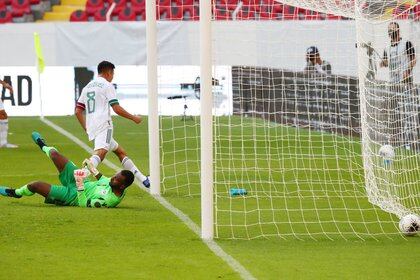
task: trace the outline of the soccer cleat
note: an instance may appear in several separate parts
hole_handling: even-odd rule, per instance
[[[7,192],[6,191],[7,188],[5,187],[1,187],[0,185],[0,195],[4,196],[8,196]]]
[[[16,194],[14,189],[9,188],[0,186],[0,195],[5,196],[17,198],[21,198],[22,196]]]
[[[146,188],[150,188],[150,185],[149,176],[146,176],[146,178],[142,183]]]
[[[40,147],[41,151],[43,147],[46,146],[45,140],[42,137],[38,132],[34,131],[33,133],[32,131],[32,138],[36,145],[37,144]]]

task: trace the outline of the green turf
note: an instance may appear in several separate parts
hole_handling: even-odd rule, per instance
[[[34,279],[54,278],[59,279],[93,278],[118,279],[210,279],[218,278],[235,279],[239,276],[215,256],[175,217],[138,189],[133,188],[118,209],[91,209],[67,208],[43,205],[41,198],[35,197],[18,200],[0,198],[0,234],[5,239],[1,246],[0,257],[2,264],[0,279],[19,279],[30,276]],[[252,240],[221,239],[217,242],[230,254],[239,261],[258,279],[418,279],[419,237],[405,239],[393,236],[391,241],[385,236],[377,241],[370,239],[363,241],[337,239],[336,241],[283,239],[274,237]],[[10,122],[11,132],[10,141],[20,145],[19,150],[0,150],[0,184],[18,186],[32,180],[42,179],[46,181],[57,182],[55,171],[47,159],[30,141],[30,132],[36,128],[64,153],[77,162],[81,162],[87,154],[68,139],[49,128],[34,118],[12,118]],[[182,163],[172,167],[172,179],[169,167],[165,172],[167,180],[162,186],[173,187],[167,190],[167,199],[199,224],[200,218],[196,164],[198,141],[196,135],[198,127],[191,122],[182,132],[170,131],[172,120],[164,122],[166,133],[174,133],[179,142],[168,143],[174,148],[164,147],[167,156],[171,156],[173,161]],[[137,164],[147,173],[148,164],[147,137],[147,123],[137,126],[117,117],[115,121],[116,131],[115,137],[124,147]],[[49,118],[87,143],[86,138],[74,117]],[[360,180],[360,175],[349,173],[336,179]],[[289,143],[291,148],[304,149],[303,145]],[[182,170],[190,172],[189,176],[177,176]],[[170,153],[187,147],[188,152]],[[105,173],[113,172],[102,165],[101,170]],[[253,229],[253,236],[257,236],[261,229]],[[309,219],[311,214],[307,211],[303,217]],[[231,202],[227,200],[222,203],[223,208]],[[314,201],[309,201],[306,207],[310,208]],[[343,154],[349,146],[343,145]],[[250,198],[249,207],[255,203]],[[115,157],[108,157],[116,164]],[[303,219],[300,214],[295,220]],[[322,201],[315,201],[320,207]],[[278,194],[285,193],[279,188]],[[277,222],[283,218],[279,215]],[[266,203],[259,199],[258,203]],[[273,229],[262,230],[268,232]]]
[[[286,239],[355,239],[380,238],[389,235],[398,235],[397,218],[372,205],[368,200],[365,191],[364,169],[362,161],[360,139],[279,125],[259,119],[234,117],[215,117],[214,136],[215,140],[215,151],[216,235],[221,238],[254,238],[272,236],[279,236]],[[166,195],[191,196],[200,195],[199,160],[199,119],[183,123],[178,118],[166,117],[162,119],[163,185]],[[401,203],[412,209],[420,202],[415,194],[420,191],[420,174],[414,162],[399,160],[392,165],[393,170],[383,170],[383,159],[373,155],[372,159],[378,167],[377,178],[392,179],[399,183],[392,184],[384,183],[380,188],[397,193]],[[232,198],[229,194],[229,188],[245,188],[248,192],[246,197]],[[408,159],[414,160],[418,155],[412,153]],[[394,178],[390,175],[403,172]]]
[[[153,199],[137,188],[132,188],[123,202],[117,209],[89,209],[44,205],[41,197],[35,196],[18,200],[0,197],[0,260],[1,264],[0,279],[189,279],[197,278],[210,279],[220,278],[231,279],[238,279],[238,275],[217,257],[182,223]],[[40,180],[58,184],[56,172],[50,161],[30,139],[30,132],[35,129],[39,130],[47,140],[75,162],[80,163],[88,154],[69,140],[46,126],[34,118],[12,118],[10,122],[11,132],[10,141],[19,145],[19,149],[13,150],[0,149],[0,185],[8,185],[17,187],[31,181]],[[101,170],[106,174],[113,174],[111,170],[102,165]],[[136,147],[126,147],[136,157]]]

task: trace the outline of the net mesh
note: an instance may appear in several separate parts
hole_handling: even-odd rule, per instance
[[[399,235],[397,227],[398,218],[408,213],[419,213],[420,174],[419,157],[419,103],[418,85],[419,73],[407,47],[408,40],[415,50],[419,44],[418,2],[413,1],[289,1],[270,1],[215,1],[213,7],[213,95],[215,103],[213,107],[214,157],[215,233],[218,238],[248,239],[270,237],[289,239],[358,239],[390,237]],[[199,136],[199,81],[194,78],[182,87],[192,98],[182,98],[185,112],[176,116],[161,116],[161,139],[163,190],[167,196],[200,196]],[[389,30],[391,22],[398,22],[401,37],[400,50],[395,50]],[[394,80],[408,70],[410,79]],[[227,25],[223,20],[237,19]]]

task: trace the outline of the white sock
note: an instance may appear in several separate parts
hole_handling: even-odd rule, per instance
[[[5,120],[0,120],[0,146],[6,145],[8,142],[7,143],[8,129],[8,121],[7,119]]]
[[[97,155],[92,155],[90,158],[90,160],[94,166],[96,168],[101,162],[101,160],[99,156]]]
[[[130,158],[126,157],[125,156],[121,162],[123,167],[123,168],[129,170],[133,173],[136,178],[142,182],[146,180],[146,176],[144,176],[134,164],[132,160]]]

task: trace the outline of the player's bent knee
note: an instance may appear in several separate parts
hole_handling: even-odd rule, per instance
[[[38,192],[41,187],[41,185],[44,183],[39,181],[35,181],[33,182],[32,182],[28,184],[27,185],[27,186],[30,191],[35,193]]]
[[[104,159],[108,151],[105,149],[97,149],[99,150],[95,150],[94,154],[100,157],[101,161]]]

